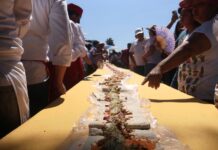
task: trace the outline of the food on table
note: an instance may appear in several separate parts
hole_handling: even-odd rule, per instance
[[[92,150],[149,150],[153,150],[155,147],[155,140],[151,140],[148,138],[155,139],[155,137],[150,130],[150,123],[143,114],[143,111],[138,111],[140,106],[129,106],[128,99],[127,97],[121,99],[120,95],[123,91],[122,90],[122,86],[121,81],[127,76],[120,71],[113,70],[115,74],[112,76],[104,80],[100,85],[105,96],[100,102],[109,102],[105,105],[104,114],[101,121],[97,122],[93,122],[89,124],[89,136],[104,136],[104,138],[92,144]]]

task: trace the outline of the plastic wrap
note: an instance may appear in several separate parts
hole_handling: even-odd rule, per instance
[[[138,85],[128,85],[123,81],[129,78],[125,78],[118,87],[122,88],[120,90],[119,98],[123,101],[124,106],[132,113],[133,118],[139,118],[135,120],[138,121],[145,120],[151,125],[149,130],[136,130],[135,129],[133,133],[141,137],[145,136],[156,143],[155,150],[185,150],[189,149],[187,145],[182,144],[171,131],[166,128],[159,125],[157,120],[152,114],[150,110],[149,110],[151,102],[147,99],[139,98],[138,93]],[[93,123],[96,127],[99,123],[100,127],[104,122],[103,117],[104,117],[104,113],[106,109],[105,105],[109,102],[104,101],[105,95],[102,91],[102,87],[106,87],[100,82],[94,84],[96,91],[90,95],[89,100],[91,106],[78,122],[78,123],[74,125],[73,134],[77,135],[86,133],[87,138],[80,140],[79,147],[74,145],[77,144],[78,146],[78,142],[73,142],[70,149],[74,150],[76,146],[78,150],[79,149],[91,149],[91,144],[98,141],[98,140],[104,138],[101,135],[102,130],[96,129],[92,129],[91,133],[92,132],[96,132],[99,136],[88,136],[90,133],[89,129],[89,125],[93,125]],[[104,76],[103,80],[108,79],[111,75],[109,76]]]

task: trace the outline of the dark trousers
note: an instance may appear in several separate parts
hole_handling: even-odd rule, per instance
[[[65,73],[64,79],[63,81],[66,88],[66,90],[68,90],[78,83],[84,78],[85,74],[84,75],[84,70],[81,58],[79,58],[74,62],[72,62],[70,67],[68,67]],[[58,97],[60,96],[59,94]]]
[[[162,81],[163,83],[170,86],[172,81],[174,77],[176,72],[177,72],[177,68],[173,69],[168,72],[163,74]]]
[[[96,68],[92,65],[85,64],[87,65],[85,65],[86,69],[85,76],[88,76],[96,71]]]
[[[18,106],[17,99],[16,95],[12,86],[3,86],[5,87],[0,87],[0,138],[1,138],[13,130],[21,124],[20,119],[19,107]]]
[[[137,66],[134,68],[134,72],[135,72],[140,75],[144,76],[144,66]]]
[[[149,63],[148,63],[146,65],[145,63],[144,71],[145,69],[144,73],[146,77],[148,74],[157,64]]]
[[[42,83],[30,85],[28,85],[28,91],[30,103],[30,115],[32,116],[34,115],[47,106],[49,101],[48,102],[49,96],[49,82],[47,79],[47,81]]]

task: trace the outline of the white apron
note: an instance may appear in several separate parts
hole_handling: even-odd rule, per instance
[[[22,63],[18,61],[0,61],[0,73],[5,76],[6,83],[8,81],[13,86],[17,99],[20,114],[20,118],[22,124],[23,123],[29,118],[29,100],[27,91],[26,78],[25,71]]]

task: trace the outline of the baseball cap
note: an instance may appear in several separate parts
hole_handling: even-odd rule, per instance
[[[142,34],[144,33],[143,28],[137,28],[135,31],[135,35]]]

